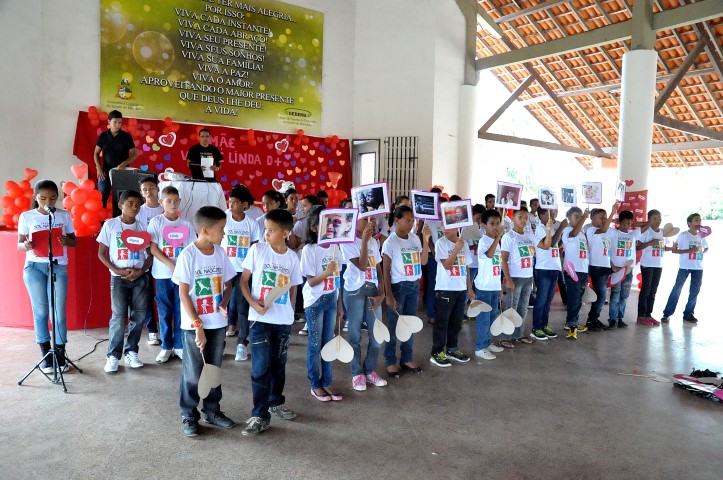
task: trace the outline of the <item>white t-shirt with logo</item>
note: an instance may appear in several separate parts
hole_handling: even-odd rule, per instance
[[[480,240],[478,246],[478,273],[475,282],[475,287],[481,291],[499,291],[501,288],[501,249],[499,243],[496,247],[495,252],[491,258],[487,257],[486,253],[494,242],[494,238],[485,234]]]
[[[361,254],[362,240],[359,238],[355,238],[355,243],[341,244],[341,252],[344,262],[347,266],[343,276],[344,280],[344,287],[345,291],[354,292],[363,286],[365,282],[370,282],[378,286],[378,276],[377,265],[381,263],[382,259],[378,242],[375,238],[370,238],[367,245],[368,257],[366,269],[362,270],[358,269],[350,260],[354,258],[359,258]]]
[[[162,205],[158,205],[157,207],[149,207],[145,204],[140,206],[140,210],[136,217],[136,220],[147,228],[148,228],[151,219],[155,217],[164,213],[164,209]]]
[[[637,259],[636,250],[636,242],[640,240],[641,236],[640,229],[635,229],[625,232],[615,229],[611,229],[608,231],[611,244],[611,251],[610,259],[611,263],[617,267],[622,267],[625,262],[632,259],[635,265]]]
[[[247,215],[240,221],[234,221],[232,212],[227,212],[226,224],[224,230],[225,234],[221,244],[234,267],[236,272],[243,272],[242,264],[252,244],[260,240],[261,235],[258,223]]]
[[[642,243],[647,243],[655,239],[656,243],[644,248],[642,252],[640,263],[641,267],[648,267],[661,268],[665,250],[665,240],[662,228],[656,232],[651,228],[648,228],[642,235],[639,241]]]
[[[422,246],[419,237],[415,234],[409,232],[407,240],[400,238],[397,233],[393,233],[384,243],[382,247],[382,255],[387,255],[391,260],[391,283],[395,284],[404,281],[412,282],[418,280],[421,276],[421,258]]]
[[[576,272],[587,273],[589,269],[589,251],[587,239],[584,232],[580,231],[576,237],[570,237],[574,227],[568,226],[563,231],[561,239],[562,238],[565,254],[565,263],[570,262],[572,263]]]
[[[707,240],[698,234],[694,235],[688,231],[684,231],[679,234],[676,240],[679,250],[686,250],[690,248],[697,247],[708,248]],[[698,252],[688,253],[679,255],[679,267],[682,269],[697,270],[703,270],[703,252],[699,251]]]
[[[513,230],[504,235],[501,242],[501,251],[509,253],[508,264],[511,278],[528,278],[533,276],[533,261],[535,254],[534,240],[531,236],[525,233],[519,234]]]
[[[444,237],[444,229],[440,220],[425,220],[425,224],[429,226],[431,233],[431,238],[432,242],[436,244],[437,240],[438,240]]]
[[[303,307],[307,308],[311,306],[320,298],[324,295],[331,293],[335,293],[336,299],[340,285],[340,270],[338,267],[342,261],[342,256],[337,246],[333,245],[326,248],[322,247],[317,244],[306,244],[302,251],[300,266],[301,270],[301,275],[307,278],[302,289],[303,299]],[[308,281],[308,277],[316,277],[327,270],[329,264],[335,260],[338,266],[333,273],[316,286],[312,287]]]
[[[297,254],[289,248],[282,254],[277,254],[269,244],[258,243],[252,245],[242,265],[244,269],[253,272],[251,286],[252,296],[262,302],[267,294],[276,286],[282,287],[289,284],[293,287],[302,283],[299,260]],[[254,308],[249,309],[249,321],[258,321],[266,323],[281,325],[289,325],[293,323],[294,317],[294,307],[291,303],[289,290],[271,305],[264,305],[269,308],[264,316],[260,316]]]
[[[561,266],[560,251],[557,245],[551,245],[549,249],[546,250],[538,247],[535,250],[536,259],[535,264],[535,268],[541,270],[561,270]],[[547,237],[546,226],[539,226],[535,231],[535,236],[536,246]],[[551,238],[555,235],[557,228],[553,228],[551,234]]]
[[[49,263],[49,256],[37,256],[34,251],[35,249],[40,250],[44,253],[48,253],[49,248],[46,237],[45,245],[40,246],[38,243],[38,235],[33,239],[34,232],[48,232],[49,217],[47,214],[42,214],[35,209],[20,213],[18,224],[18,233],[25,235],[28,241],[32,241],[36,244],[35,248],[26,252],[26,261],[30,262]],[[53,217],[51,235],[53,239],[53,257],[59,265],[68,265],[67,247],[61,245],[57,239],[58,237],[75,232],[70,213],[64,210],[56,210]]]
[[[171,261],[175,263],[182,250],[189,245],[197,240],[197,236],[194,227],[187,219],[180,217],[173,221],[169,220],[165,215],[159,215],[152,218],[148,227],[148,231],[151,235],[151,242],[155,243],[158,247]],[[173,274],[170,268],[160,260],[154,259],[151,270],[152,276],[156,279],[171,279]],[[169,242],[163,232],[165,228],[174,229],[187,230],[188,234],[181,244],[175,247]],[[173,232],[168,235],[180,235],[180,232]]]
[[[203,324],[204,329],[222,328],[227,326],[227,320],[218,309],[223,297],[225,283],[233,279],[236,273],[228,258],[220,246],[215,245],[213,254],[207,255],[200,251],[196,245],[192,243],[181,251],[177,259],[176,266],[173,273],[172,280],[177,285],[184,283],[189,285],[189,295],[196,311]],[[181,312],[181,329],[192,330],[192,318],[182,305]]]
[[[610,251],[611,247],[610,232],[613,230],[609,228],[607,232],[598,234],[594,233],[598,230],[594,227],[589,227],[586,233],[589,249],[589,265],[599,267],[610,267]]]
[[[455,243],[444,237],[435,242],[436,260],[439,264],[437,267],[435,289],[437,291],[467,291],[468,262],[472,255],[466,243],[462,249],[456,256],[453,266],[448,271],[441,263],[448,259],[452,251],[455,247]]]
[[[137,252],[133,252],[127,247],[122,238],[122,232],[125,230],[147,233],[146,228],[136,220],[133,224],[126,224],[121,221],[121,217],[117,216],[105,222],[97,239],[97,242],[107,246],[110,260],[118,269],[135,268],[141,268],[143,264],[148,256],[147,249],[144,248]],[[111,270],[111,276],[118,276]]]

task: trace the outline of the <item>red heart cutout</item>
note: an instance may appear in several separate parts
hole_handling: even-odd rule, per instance
[[[175,143],[176,139],[176,135],[173,131],[169,133],[160,137],[159,136],[158,142],[162,145],[168,147],[172,147]]]
[[[38,175],[38,171],[34,169],[29,168],[25,168],[24,171],[24,180],[29,181],[36,177]]]
[[[711,227],[707,226],[702,226],[702,225],[698,227],[699,235],[700,233],[701,238],[704,238],[708,236],[712,233],[712,231]]]
[[[629,187],[633,185],[634,184],[634,180],[625,180],[624,182],[627,187]]]
[[[277,191],[278,191],[283,187],[284,183],[284,181],[279,179],[273,179],[272,182],[272,187]]]
[[[80,164],[78,165],[73,165],[71,166],[71,170],[75,178],[79,180],[83,178],[87,173],[88,169],[88,165],[86,164]]]
[[[287,148],[289,147],[289,143],[287,139],[285,138],[281,140],[274,143],[275,149],[281,152],[286,152]]]
[[[147,232],[141,231],[137,231],[130,229],[124,229],[121,234],[121,238],[126,247],[132,252],[136,253],[148,247],[151,241],[151,235]]]

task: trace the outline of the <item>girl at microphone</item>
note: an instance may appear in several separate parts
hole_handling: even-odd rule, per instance
[[[22,213],[18,225],[18,250],[26,252],[26,260],[23,273],[23,277],[31,302],[33,313],[36,342],[40,347],[43,359],[40,370],[45,373],[53,373],[53,357],[44,357],[51,349],[50,334],[48,327],[50,310],[50,289],[55,288],[55,342],[58,350],[57,355],[58,368],[64,372],[69,369],[65,359],[65,345],[67,340],[66,323],[67,268],[68,261],[67,247],[75,247],[76,241],[71,215],[65,210],[54,210],[59,194],[58,186],[51,180],[40,180],[35,184],[32,205],[33,209]],[[52,223],[51,230],[54,263],[55,282],[50,278],[48,235],[50,221]]]

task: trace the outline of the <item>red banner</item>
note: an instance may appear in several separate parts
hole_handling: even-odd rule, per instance
[[[185,123],[175,123],[169,118],[162,120],[137,119],[124,117],[123,128],[132,135],[140,156],[131,165],[140,170],[159,174],[170,167],[176,171],[191,176],[186,163],[186,155],[190,147],[198,142],[198,131],[205,127],[211,131],[212,137],[211,143],[219,149],[224,157],[220,171],[215,174],[225,191],[240,183],[248,187],[259,202],[264,192],[271,189],[279,190],[292,184],[301,195],[314,194],[323,189],[332,197],[342,198],[347,195],[336,194],[331,190],[350,191],[351,183],[350,141],[333,136],[325,138],[306,136],[301,129],[295,134],[284,134],[272,132],[245,130],[221,126],[209,126]],[[88,177],[96,182],[93,154],[98,135],[107,129],[106,116],[91,108],[88,112],[79,112],[73,151],[74,155],[89,166]]]

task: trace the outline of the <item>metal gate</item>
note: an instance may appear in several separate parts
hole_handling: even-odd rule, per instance
[[[418,144],[418,137],[384,137],[384,153],[383,165],[380,171],[380,181],[384,181],[388,183],[390,202],[393,202],[396,197],[400,195],[409,195],[409,190],[417,188]]]

